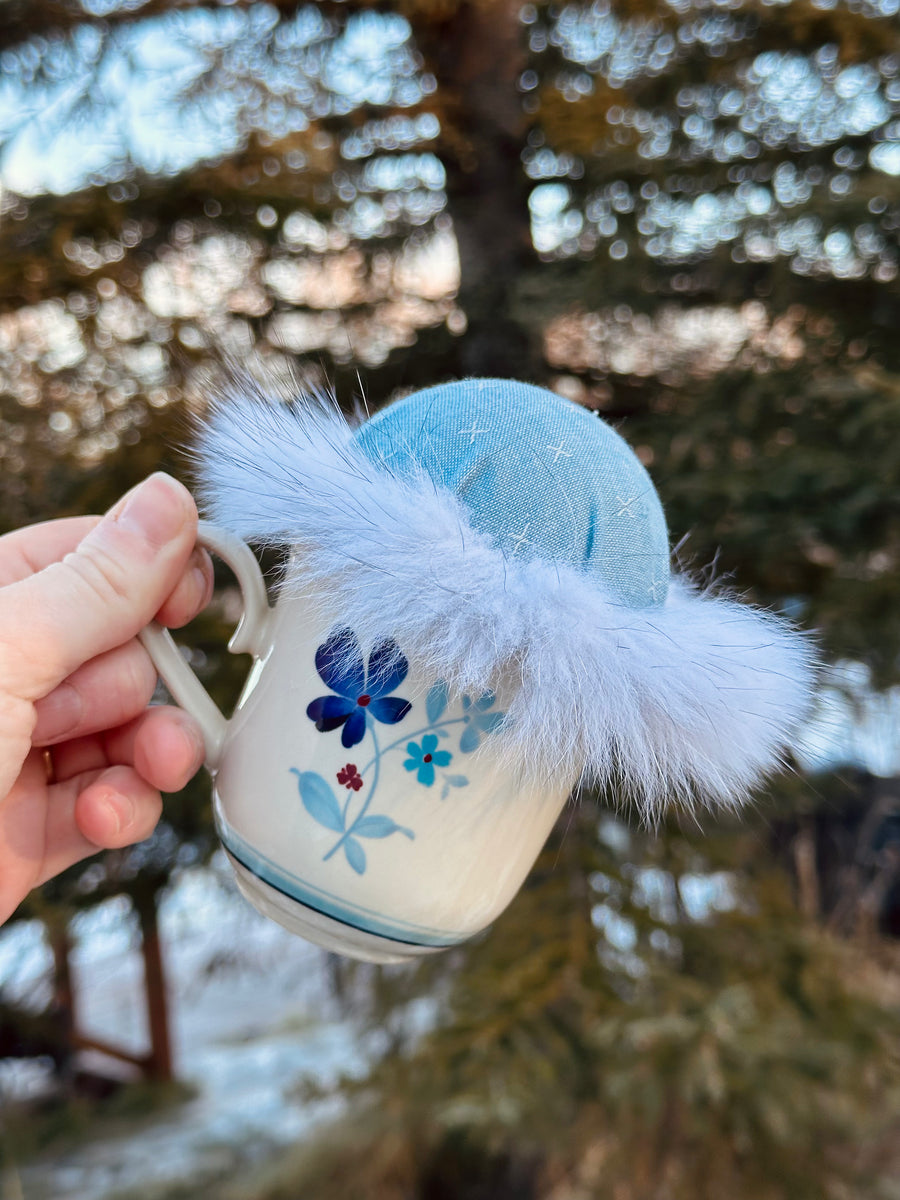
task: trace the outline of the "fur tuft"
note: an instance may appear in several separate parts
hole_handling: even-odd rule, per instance
[[[212,407],[198,438],[199,497],[210,519],[257,543],[289,544],[295,549],[281,588],[305,596],[336,624],[348,624],[365,645],[389,635],[435,680],[443,678],[455,694],[501,689],[508,716],[494,743],[533,782],[574,783],[581,779],[627,792],[652,821],[668,802],[738,804],[767,772],[783,764],[783,753],[808,706],[816,663],[812,642],[780,617],[697,589],[674,577],[662,608],[633,609],[617,601],[576,571],[546,562],[512,562],[484,535],[472,528],[463,504],[425,475],[400,479],[355,448],[352,430],[334,403],[319,395],[289,406],[274,403],[236,383]]]

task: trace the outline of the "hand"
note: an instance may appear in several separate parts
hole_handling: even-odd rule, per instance
[[[196,547],[197,512],[188,491],[167,475],[156,474],[131,491],[104,516],[59,520],[26,528],[0,538],[0,923],[8,917],[31,889],[99,849],[121,847],[150,835],[161,813],[161,792],[182,788],[203,762],[202,740],[196,724],[181,710],[162,706],[147,708],[156,684],[156,670],[135,635],[155,616],[169,627],[186,623],[208,602],[212,589],[212,567],[206,552]]]

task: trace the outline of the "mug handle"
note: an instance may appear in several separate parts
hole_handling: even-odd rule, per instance
[[[218,766],[227,730],[227,721],[180,653],[169,631],[154,620],[142,630],[138,636],[175,701],[197,721],[203,736],[206,766],[213,773]],[[249,653],[257,657],[264,649],[273,610],[268,603],[264,580],[255,556],[247,545],[235,535],[217,526],[201,521],[198,526],[197,542],[215,554],[227,564],[236,576],[242,592],[244,611],[227,647],[231,653]]]

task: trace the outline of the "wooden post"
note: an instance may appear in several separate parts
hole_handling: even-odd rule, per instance
[[[76,1023],[74,991],[72,982],[70,962],[71,941],[69,933],[68,916],[59,916],[47,922],[48,937],[54,961],[54,981],[52,1005],[54,1017],[67,1039],[71,1039]]]
[[[67,1075],[71,1066],[76,1024],[75,996],[70,963],[71,941],[69,930],[69,913],[63,910],[45,918],[45,927],[54,962],[53,997],[51,1004],[52,1019],[57,1033],[58,1056],[54,1055],[57,1070],[63,1075]]]
[[[168,1082],[174,1078],[169,1031],[168,1000],[159,936],[157,913],[157,888],[151,884],[145,888],[135,889],[132,897],[140,920],[145,978],[145,989],[151,1047],[146,1063],[146,1072],[148,1077],[158,1082]]]

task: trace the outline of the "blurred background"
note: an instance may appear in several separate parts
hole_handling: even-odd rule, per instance
[[[0,936],[0,1197],[29,1200],[896,1200],[900,1193],[900,14],[899,0],[596,0],[595,4],[475,0],[310,3],[195,0],[2,0],[0,25],[0,531],[63,514],[100,511],[153,468],[191,478],[182,448],[228,354],[286,395],[298,379],[374,409],[409,390],[468,374],[505,375],[542,383],[613,422],[649,469],[664,503],[679,562],[817,630],[829,666],[799,756],[738,819],[677,814],[651,833],[612,794],[586,795],[567,810],[521,895],[487,935],[421,966],[373,969],[335,960],[256,917],[235,894],[213,836],[205,777],[172,798],[151,841],[80,865],[27,901]],[[185,655],[225,706],[246,667],[223,652],[236,597],[225,574],[215,604],[184,633]]]

